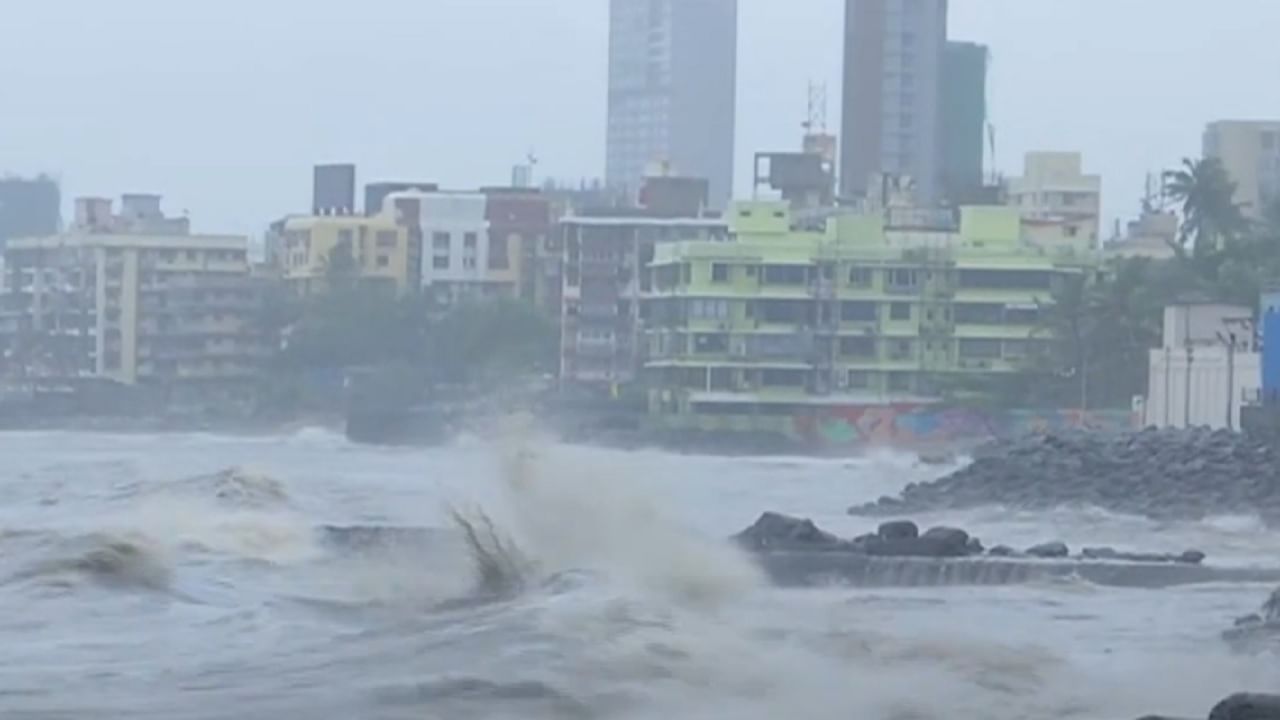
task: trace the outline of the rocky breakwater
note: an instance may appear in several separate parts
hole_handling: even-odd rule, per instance
[[[1101,585],[1152,588],[1198,583],[1229,581],[1280,582],[1280,570],[1214,568],[1204,565],[1205,554],[1194,549],[1171,553],[1122,551],[1112,548],[1085,548],[1074,555],[1066,544],[1054,541],[1019,550],[1001,545],[986,549],[982,541],[960,528],[935,527],[922,532],[912,520],[898,520],[882,523],[875,532],[845,539],[821,529],[810,520],[766,511],[756,522],[732,538],[739,546],[754,554],[775,585],[791,587],[839,583],[867,587],[966,585],[1008,585],[1057,578],[1075,578]]]
[[[908,485],[898,497],[883,497],[878,501],[849,508],[850,515],[886,516],[997,505],[1014,509],[1043,510],[1059,507],[1087,505],[1121,513],[1164,519],[1200,519],[1212,515],[1257,514],[1272,522],[1280,522],[1280,451],[1238,433],[1200,429],[1151,429],[1127,433],[1076,432],[1028,436],[982,447],[970,465],[933,482]]]

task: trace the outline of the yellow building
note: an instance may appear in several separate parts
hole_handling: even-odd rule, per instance
[[[292,217],[285,220],[278,259],[284,280],[300,296],[310,295],[324,288],[331,271],[331,259],[338,248],[346,248],[353,263],[349,270],[361,280],[393,287],[397,293],[406,292],[418,286],[419,257],[413,250],[409,228],[397,223],[392,213],[371,216],[333,215]]]
[[[28,376],[65,377],[98,376],[129,384],[181,380],[227,380],[251,378],[270,347],[253,325],[258,302],[247,259],[247,239],[239,236],[106,232],[82,228],[59,236],[10,240],[5,248],[5,309],[2,327],[10,349],[8,369]]]

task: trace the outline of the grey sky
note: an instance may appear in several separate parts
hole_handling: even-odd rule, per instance
[[[531,147],[541,158],[539,174],[568,179],[603,175],[607,0],[112,0],[0,0],[0,173],[50,171],[62,176],[65,195],[162,191],[170,211],[190,210],[197,230],[257,233],[274,216],[306,209],[312,162],[349,160],[359,163],[360,179],[428,179],[456,188],[503,182]],[[1107,217],[1134,211],[1145,174],[1197,153],[1204,122],[1223,117],[1280,117],[1279,1],[1263,0],[951,0],[951,37],[988,43],[993,51],[990,110],[997,129],[999,169],[1016,172],[1025,149],[1081,149],[1089,169],[1103,174]],[[752,151],[796,146],[810,78],[828,82],[830,127],[838,128],[842,0],[741,0],[737,157],[741,195]]]

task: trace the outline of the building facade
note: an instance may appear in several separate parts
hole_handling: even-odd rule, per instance
[[[710,186],[711,206],[722,209],[732,197],[735,126],[737,33],[737,0],[610,0],[609,70],[606,183],[634,198],[646,173],[653,163],[666,164],[678,175],[708,179]]]
[[[966,42],[946,42],[941,85],[941,102],[939,111],[941,134],[941,197],[951,205],[969,204],[984,188],[983,170],[984,144],[986,130],[986,81],[989,52],[987,46]]]
[[[14,376],[60,378],[100,377],[128,384],[159,384],[186,381],[249,381],[270,350],[266,337],[254,326],[260,288],[250,276],[245,237],[128,231],[129,215],[101,217],[100,200],[78,202],[82,215],[106,223],[76,226],[62,235],[12,240],[5,249],[4,332],[7,339],[6,372]]]
[[[323,291],[334,277],[349,277],[370,285],[382,285],[400,294],[416,288],[417,270],[417,255],[414,251],[408,226],[398,222],[393,212],[371,216],[349,215],[314,215],[289,217],[282,221],[277,254],[282,279],[297,296],[304,297]]]
[[[563,241],[560,378],[564,382],[600,386],[621,385],[635,380],[643,358],[641,301],[652,289],[647,269],[660,245],[694,239],[721,245],[729,237],[726,222],[717,218],[678,218],[646,216],[635,210],[611,214],[569,216],[560,223]]]
[[[553,234],[554,225],[550,198],[539,191],[527,188],[507,187],[481,189],[486,197],[486,217],[490,241],[504,242],[509,251],[509,261],[515,276],[514,295],[536,307],[555,312],[558,317],[560,281],[558,265],[544,261],[560,246]]]
[[[483,192],[445,192],[423,193],[409,192],[391,194],[387,201],[404,204],[412,202],[418,213],[417,219],[402,218],[402,222],[413,223],[422,235],[422,250],[420,263],[421,289],[438,305],[443,307],[467,300],[500,297],[514,297],[519,276],[519,247],[513,247],[509,234],[495,238],[491,235],[488,214],[488,197]]]
[[[845,12],[840,179],[842,196],[865,197],[873,178],[881,174],[912,178],[917,198],[925,205],[937,200],[942,140],[940,102],[947,20],[947,0],[846,0]]]
[[[1031,152],[1024,157],[1024,175],[1010,178],[1007,185],[1006,203],[1018,209],[1024,219],[1040,224],[1058,227],[1065,235],[1097,247],[1099,240],[1101,209],[1101,176],[1084,173],[1082,155],[1072,152]]]
[[[955,374],[1014,371],[1034,350],[1040,309],[1061,281],[1092,269],[1097,256],[1067,244],[1047,248],[1026,243],[1017,211],[1000,207],[964,207],[957,227],[936,229],[887,224],[883,215],[846,215],[830,219],[824,231],[794,230],[789,208],[783,203],[750,203],[737,206],[730,221],[735,243],[682,242],[659,246],[651,265],[653,289],[645,301],[650,410],[667,427],[778,430],[773,426],[822,409],[936,402],[940,382]]]
[[[1263,217],[1270,203],[1280,202],[1280,120],[1264,121],[1225,120],[1209,123],[1203,135],[1203,157],[1219,159],[1229,176],[1236,185],[1234,198],[1246,216],[1255,219]]]
[[[38,176],[32,178],[0,177],[0,248],[8,238],[48,236],[61,231],[61,196],[58,182],[49,176]]]

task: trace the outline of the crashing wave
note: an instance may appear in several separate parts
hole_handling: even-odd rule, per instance
[[[8,583],[36,580],[46,580],[53,583],[65,582],[74,577],[85,577],[111,586],[134,587],[161,590],[170,587],[174,571],[168,555],[155,542],[137,534],[117,535],[105,533],[96,533],[73,540],[59,547],[52,557],[18,572],[9,578]]]

